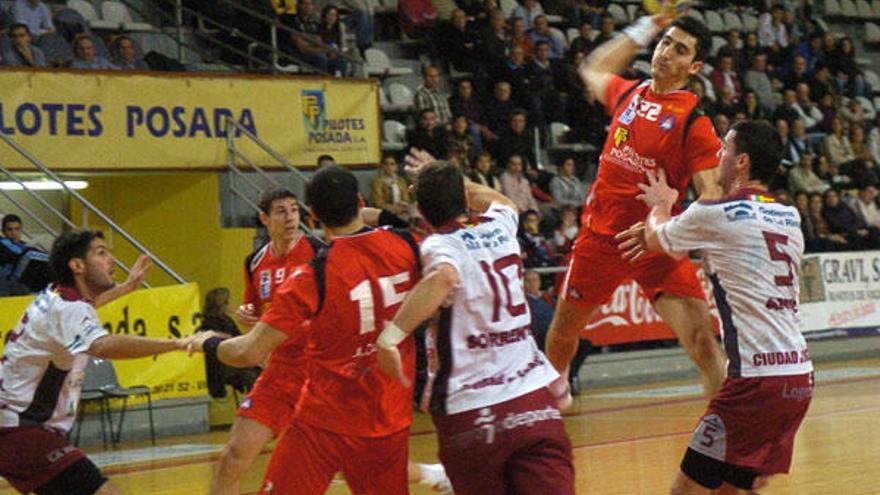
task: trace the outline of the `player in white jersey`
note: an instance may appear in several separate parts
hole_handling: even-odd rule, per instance
[[[421,212],[435,231],[420,246],[424,277],[412,290],[392,322],[388,323],[377,343],[380,368],[403,379],[397,346],[421,323],[441,310],[429,347],[429,380],[423,400],[431,413],[438,433],[440,459],[457,495],[523,493],[574,494],[574,476],[571,448],[555,399],[546,386],[559,376],[533,340],[530,330],[531,317],[522,284],[523,271],[517,235],[518,216],[514,203],[493,189],[470,182],[465,183],[458,167],[438,161],[418,171],[416,195]],[[475,223],[466,223],[468,209],[483,213]]]
[[[774,177],[782,155],[779,135],[768,124],[745,122],[735,125],[726,135],[720,163],[720,182],[726,198],[719,201],[694,203],[678,217],[669,216],[678,193],[666,184],[665,176],[649,176],[641,197],[652,209],[643,230],[631,229],[624,234],[621,248],[637,258],[644,248],[682,258],[691,250],[701,250],[714,290],[714,294],[721,318],[724,346],[728,362],[728,377],[694,432],[672,488],[672,494],[736,493],[765,485],[768,476],[789,471],[795,434],[808,408],[812,395],[812,365],[800,325],[797,275],[805,248],[797,208],[780,204],[767,193],[766,184]]]
[[[38,294],[10,335],[0,365],[0,473],[18,492],[42,495],[104,495],[120,493],[80,450],[68,444],[66,436],[75,419],[78,400],[89,355],[102,358],[136,358],[178,350],[185,350],[191,338],[175,340],[146,338],[124,335],[108,335],[95,312],[94,300],[104,303],[136,287],[149,267],[145,258],[141,258],[133,271],[134,275],[121,289],[113,280],[115,260],[106,245],[100,232],[84,231],[62,235],[54,242],[49,262],[55,275],[55,282]]]

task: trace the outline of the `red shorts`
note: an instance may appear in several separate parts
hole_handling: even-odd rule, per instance
[[[324,495],[336,472],[342,472],[352,494],[408,495],[408,474],[407,469],[409,434],[409,428],[384,437],[359,437],[339,434],[294,421],[285,431],[275,448],[268,467],[260,493],[267,495]]]
[[[83,452],[69,444],[64,434],[56,430],[38,426],[28,427],[0,428],[0,473],[14,488],[23,493],[30,493],[54,479],[76,462],[86,457]]]
[[[705,296],[695,270],[688,258],[677,260],[659,253],[648,253],[635,263],[630,263],[622,258],[613,236],[606,236],[588,232],[577,240],[560,294],[568,302],[582,306],[595,306],[607,303],[617,287],[627,279],[634,279],[642,288],[652,303],[660,293],[665,293],[704,300]]]
[[[478,495],[512,493],[547,495],[575,495],[571,444],[565,430],[561,414],[556,407],[556,401],[546,387],[499,404],[451,415],[433,417],[438,436],[440,459],[452,484],[456,495]]]
[[[689,448],[709,457],[725,463],[750,469],[764,476],[788,472],[791,462],[795,435],[808,409],[812,397],[813,383],[812,373],[799,375],[745,378],[728,378],[720,391],[712,400],[689,442]]]
[[[252,419],[270,428],[276,437],[280,435],[291,419],[306,377],[305,363],[296,363],[292,364],[282,361],[271,361],[269,365],[260,375],[251,391],[243,401],[237,413],[238,416]]]

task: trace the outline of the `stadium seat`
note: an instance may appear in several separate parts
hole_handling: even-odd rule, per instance
[[[80,14],[87,22],[89,27],[96,30],[110,30],[117,29],[120,27],[118,23],[107,21],[100,18],[92,3],[86,0],[67,0],[67,6]],[[54,15],[56,15],[56,17],[62,12],[60,11]]]
[[[405,150],[407,146],[406,139],[406,127],[403,123],[393,120],[385,120],[383,124],[383,137],[382,148],[385,150],[392,150],[401,151]]]
[[[36,42],[36,44],[45,54],[47,62],[51,65],[56,64],[63,64],[69,61],[73,58],[73,51],[69,43],[62,37],[55,33],[47,33],[40,36]]]
[[[876,19],[880,19],[880,0],[874,0],[872,3],[872,11]]]
[[[122,405],[114,443],[120,442],[125,413],[127,409],[127,400],[131,397],[144,396],[147,400],[147,409],[149,417],[151,442],[155,446],[155,429],[154,425],[151,393],[149,387],[142,385],[123,387],[119,382],[111,360],[91,358],[86,373],[91,373],[95,375],[94,379],[97,390],[105,394],[108,399],[123,399]],[[111,423],[111,436],[112,434],[112,421]]]
[[[864,69],[863,71],[866,82],[871,85],[872,89],[876,93],[880,92],[880,77],[876,72],[871,69]]]
[[[703,14],[699,11],[695,9],[689,9],[685,15],[692,17],[698,20],[704,24],[706,24],[706,20]]]
[[[705,18],[707,27],[709,28],[711,32],[716,33],[725,32],[725,27],[724,22],[720,14],[713,10],[707,10],[705,13]]]
[[[412,90],[404,84],[396,82],[389,85],[389,102],[394,109],[398,111],[411,111],[414,106],[414,96]]]
[[[636,70],[642,73],[647,77],[650,77],[651,73],[651,65],[649,61],[643,60],[636,60],[632,63],[632,67]]]
[[[865,97],[860,96],[855,98],[861,103],[864,110],[864,121],[873,121],[876,116],[876,111],[875,106],[871,100]]]
[[[880,111],[880,96],[875,96],[873,101],[874,105],[875,111]]]
[[[626,7],[628,15],[630,22],[632,22],[636,20],[638,11],[640,10],[640,5],[638,4],[628,4]]]
[[[867,44],[875,44],[880,43],[880,26],[870,22],[866,22],[864,29],[864,36],[863,41]]]
[[[566,35],[569,45],[576,39],[580,36],[579,30],[575,28],[568,28],[566,31]]]
[[[395,75],[402,75],[413,74],[413,69],[406,67],[392,67],[391,62],[387,55],[380,49],[373,47],[366,50],[364,55],[366,60],[365,69],[368,76],[373,75],[383,77]]]
[[[619,26],[624,25],[629,23],[629,19],[628,15],[622,6],[618,4],[612,3],[607,6],[606,12],[614,19],[615,24]]]
[[[734,12],[730,11],[723,12],[723,19],[726,31],[733,30],[744,31],[744,26],[741,19],[739,15]]]
[[[550,126],[550,144],[549,149],[552,151],[576,152],[574,153],[594,151],[595,147],[586,143],[565,143],[566,136],[570,131],[570,127],[566,124],[558,122],[553,122]]]
[[[710,50],[710,54],[713,58],[716,56],[719,50],[727,44],[727,41],[723,37],[717,36],[712,36],[712,45]]]
[[[713,65],[706,62],[705,62],[701,71],[701,74],[706,75],[704,76],[709,77],[714,70],[714,66]]]
[[[836,17],[841,15],[842,11],[840,3],[836,0],[825,0],[825,15],[829,17]]]
[[[550,25],[561,25],[564,23],[564,19],[562,15],[545,14],[545,18]]]
[[[747,32],[752,32],[757,30],[759,26],[759,21],[757,16],[748,13],[744,13],[742,16],[742,20],[743,30]]]
[[[517,8],[518,4],[516,0],[499,0],[498,4],[499,4],[501,10],[505,17],[508,18],[512,15],[513,11]]]
[[[567,50],[569,43],[564,32],[560,29],[556,27],[549,27],[549,30],[552,36],[562,42]]]
[[[875,16],[870,3],[865,0],[857,0],[856,5],[859,17],[864,20],[873,19]]]
[[[853,0],[841,0],[840,3],[841,12],[841,16],[845,18],[850,20],[858,18],[859,16],[858,10]]]
[[[105,21],[118,23],[124,31],[151,31],[155,30],[154,26],[145,22],[135,22],[125,4],[112,0],[105,0],[101,5],[101,11],[102,17]]]

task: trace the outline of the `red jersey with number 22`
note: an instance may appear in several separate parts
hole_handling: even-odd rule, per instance
[[[393,318],[407,293],[421,277],[414,240],[411,245],[404,236],[389,230],[367,228],[356,234],[336,238],[311,264],[302,266],[279,287],[272,306],[261,321],[288,334],[295,341],[307,340],[305,351],[308,376],[294,414],[295,421],[340,434],[363,437],[382,437],[409,427],[412,419],[412,392],[395,379],[381,373],[377,367],[375,342],[385,323]],[[414,339],[407,339],[400,346],[404,375],[414,378]],[[301,325],[305,320],[311,320],[311,325]]]
[[[638,184],[646,182],[646,171],[665,170],[668,184],[678,190],[682,198],[693,173],[716,167],[722,146],[708,117],[700,116],[693,119],[685,139],[685,128],[688,119],[698,103],[697,97],[691,92],[679,89],[659,96],[651,90],[650,80],[639,82],[612,75],[608,82],[605,95],[606,109],[612,118],[608,135],[600,159],[598,174],[585,208],[583,222],[586,229],[600,235],[613,235],[644,219],[649,211],[645,203],[635,198],[641,193]]]

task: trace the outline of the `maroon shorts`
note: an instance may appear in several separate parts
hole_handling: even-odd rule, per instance
[[[538,495],[573,495],[575,491],[571,444],[565,430],[562,417],[550,392],[545,387],[528,394],[499,404],[451,415],[433,417],[438,435],[440,459],[457,495],[477,495],[515,493]]]
[[[560,294],[568,302],[582,306],[594,306],[607,303],[616,288],[627,279],[634,279],[642,288],[652,302],[661,293],[665,293],[704,300],[705,296],[694,267],[688,258],[677,260],[665,255],[654,253],[648,253],[635,263],[630,263],[622,258],[613,237],[587,233],[577,241],[563,284]]]
[[[304,365],[288,365],[281,361],[277,362],[273,361],[260,375],[251,391],[240,406],[236,415],[254,420],[272,429],[274,434],[277,438],[290,422],[304,382],[306,371]]]
[[[0,428],[0,473],[14,488],[23,493],[29,493],[48,483],[78,461],[86,457],[84,453],[68,443],[65,435],[56,430],[39,426]]]
[[[409,434],[408,428],[384,437],[359,437],[342,435],[294,421],[288,426],[275,448],[266,473],[260,493],[267,495],[324,495],[336,472],[342,472],[352,494],[409,495],[407,466]]]
[[[731,465],[750,469],[764,476],[788,472],[791,462],[795,435],[808,409],[812,397],[813,385],[812,373],[799,375],[745,378],[728,378],[720,391],[711,401],[706,412],[695,430],[689,443],[690,448],[706,456]]]

